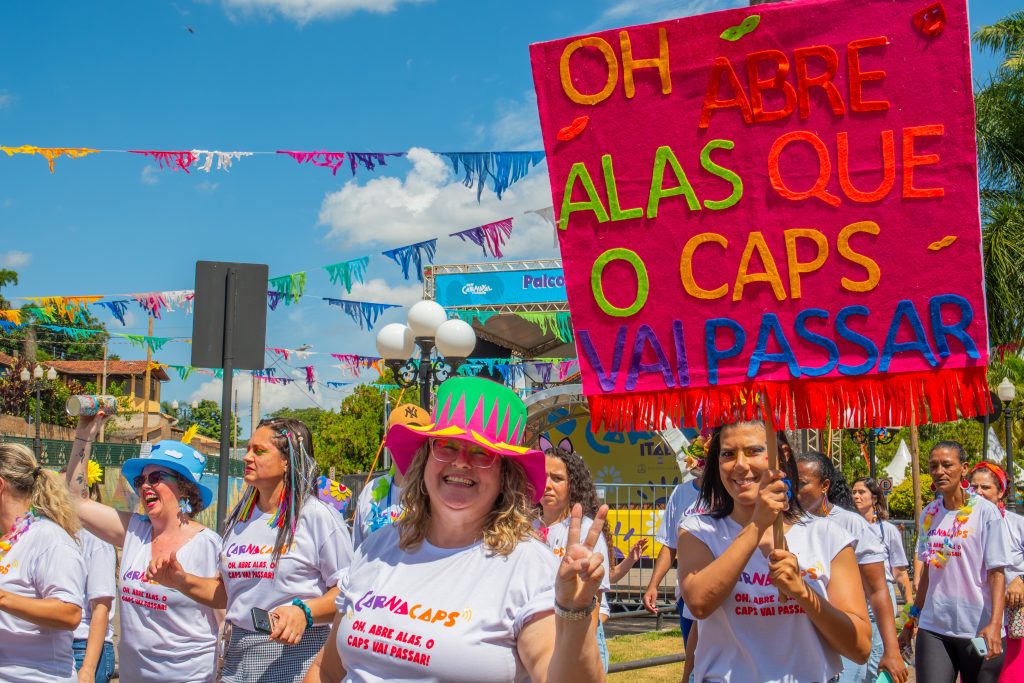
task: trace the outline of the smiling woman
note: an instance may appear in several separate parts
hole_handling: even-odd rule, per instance
[[[183,442],[166,440],[155,443],[149,457],[126,460],[121,473],[141,499],[145,515],[121,511],[88,498],[85,475],[91,443],[107,417],[103,412],[96,416],[80,416],[66,478],[84,527],[98,538],[122,549],[118,590],[121,608],[120,621],[121,635],[118,647],[121,680],[165,683],[170,680],[204,683],[214,680],[216,667],[216,635],[220,624],[214,609],[195,603],[180,592],[157,584],[147,572],[153,563],[172,563],[198,575],[214,576],[221,537],[192,519],[213,500],[213,491],[204,483],[205,456]]]
[[[403,490],[404,518],[368,536],[360,545],[348,573],[341,581],[332,636],[305,680],[309,683],[345,680],[373,681],[408,680],[481,681],[546,680],[601,681],[603,675],[590,622],[603,576],[602,553],[593,551],[607,511],[602,507],[588,534],[582,536],[580,506],[571,513],[565,554],[560,564],[533,534],[532,515],[546,481],[543,453],[520,446],[526,422],[526,406],[512,390],[482,378],[455,378],[440,385],[431,425],[393,425],[386,439],[396,465],[406,478]]]
[[[797,497],[799,487],[795,459],[783,433],[778,433],[780,470],[768,469],[767,431],[763,422],[743,422],[716,429],[709,443],[700,503],[710,510],[706,515],[691,516],[682,521],[678,544],[679,574],[682,596],[687,608],[700,622],[694,669],[695,680],[789,681],[803,683],[831,680],[840,670],[840,654],[864,663],[870,648],[870,628],[851,543],[853,537],[836,525],[804,516]],[[773,548],[772,526],[780,515],[784,521],[786,548]],[[787,633],[788,647],[777,647],[777,633]]]

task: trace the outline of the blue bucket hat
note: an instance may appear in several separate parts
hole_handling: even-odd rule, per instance
[[[163,440],[153,444],[149,456],[129,459],[122,464],[122,474],[135,492],[139,493],[134,483],[134,479],[141,474],[146,466],[153,465],[159,466],[174,472],[195,485],[199,491],[204,509],[210,505],[214,496],[213,491],[201,481],[204,475],[206,456],[187,444],[173,440]]]

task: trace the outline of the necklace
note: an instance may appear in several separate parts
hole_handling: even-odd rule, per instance
[[[943,568],[950,558],[953,548],[953,540],[959,536],[959,532],[969,519],[977,499],[977,493],[971,488],[966,491],[967,496],[963,505],[957,511],[953,524],[940,549],[929,548],[924,559],[937,568]],[[931,524],[933,518],[942,504],[941,497],[932,502],[926,510],[923,525],[926,532],[926,537],[930,536],[932,531]]]
[[[8,553],[17,542],[26,532],[31,525],[38,517],[31,508],[27,513],[16,519],[7,536],[6,540],[0,540],[0,562],[4,559]]]

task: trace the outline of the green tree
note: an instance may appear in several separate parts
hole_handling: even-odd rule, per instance
[[[912,481],[909,477],[893,489],[888,498],[888,505],[891,517],[901,519],[914,519],[914,502]],[[929,474],[922,473],[921,477],[922,499],[922,505],[926,504],[935,496],[931,491],[932,480]]]
[[[18,275],[15,271],[7,269],[0,269],[0,289],[9,285],[18,285]],[[11,306],[10,302],[0,293],[0,309],[8,310]]]
[[[298,420],[307,425],[314,436],[314,441],[320,418],[326,411],[318,407],[298,408],[291,408],[285,407],[272,412],[269,417],[284,419],[293,419]]]
[[[983,253],[990,339],[994,346],[1020,343],[1024,338],[1024,316],[1021,309],[1021,296],[1024,291],[1024,11],[1011,14],[995,24],[980,28],[973,37],[978,46],[1003,57],[1002,63],[986,84],[976,93],[977,131],[983,223]]]
[[[343,474],[369,471],[384,435],[385,413],[385,394],[369,385],[358,385],[352,394],[346,397],[339,411],[325,411],[320,414],[313,436],[316,459],[323,470],[336,466],[338,472]],[[419,404],[419,389],[388,391],[389,409],[393,410],[399,402]],[[393,380],[390,371],[385,371],[379,383],[388,384]]]
[[[198,433],[219,441],[221,437],[221,411],[217,402],[208,399],[204,399],[198,402],[197,407],[186,412],[179,410],[180,416],[176,414],[179,419],[177,426],[186,430],[194,424],[199,424]],[[236,419],[235,422],[236,435],[242,430]]]

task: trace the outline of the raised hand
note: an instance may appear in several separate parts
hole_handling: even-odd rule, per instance
[[[176,558],[176,553],[171,553],[168,557],[164,558],[153,559],[147,567],[146,576],[146,580],[157,583],[172,588],[179,589],[186,579],[186,572]]]
[[[585,538],[581,542],[582,507],[576,503],[571,512],[565,554],[559,566],[555,584],[556,603],[566,610],[581,610],[589,608],[594,602],[604,576],[603,555],[593,550],[603,529],[608,510],[606,505],[601,506]]]
[[[781,513],[789,509],[789,499],[786,485],[784,481],[785,473],[781,470],[767,470],[762,474],[753,516],[753,520],[759,529],[764,530],[770,527]]]
[[[631,547],[628,558],[635,563],[640,560],[648,544],[648,538],[641,538]]]

